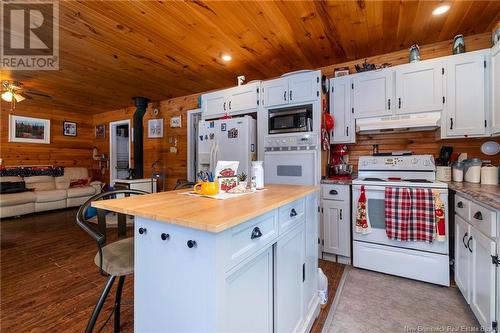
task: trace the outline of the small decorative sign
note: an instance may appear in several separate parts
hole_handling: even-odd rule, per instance
[[[148,138],[163,138],[163,118],[159,118],[161,119],[152,119],[148,120]]]
[[[170,117],[170,127],[173,128],[181,128],[181,116]]]

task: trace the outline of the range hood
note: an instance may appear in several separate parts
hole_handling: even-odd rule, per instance
[[[356,119],[356,132],[365,134],[389,132],[414,131],[425,131],[434,130],[440,127],[441,112],[429,112],[424,113],[380,117]]]

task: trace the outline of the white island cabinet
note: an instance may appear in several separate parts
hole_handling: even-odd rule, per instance
[[[135,216],[134,237],[134,332],[308,332],[319,312],[319,299],[317,294],[318,210],[319,186],[268,185],[267,190],[227,200],[218,200],[180,195],[175,191],[106,201],[95,205],[101,208],[122,212]]]

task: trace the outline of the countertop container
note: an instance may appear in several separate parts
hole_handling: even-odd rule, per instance
[[[481,168],[481,184],[490,185],[498,185],[498,167],[488,164],[490,165],[486,165]]]
[[[447,166],[437,166],[436,169],[436,179],[439,181],[443,181],[448,182],[446,181],[451,181],[451,167]]]
[[[457,162],[452,165],[452,169],[453,181],[458,182],[462,182],[463,180],[463,172],[464,166],[462,162]]]
[[[471,158],[473,159],[468,159],[464,161],[464,178],[466,182],[476,183],[480,183],[481,171],[481,167],[482,163],[481,159],[477,158]]]

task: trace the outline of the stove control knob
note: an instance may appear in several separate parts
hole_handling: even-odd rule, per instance
[[[413,158],[412,160],[412,164],[417,164],[418,163],[418,159],[417,158]]]
[[[424,160],[423,165],[425,166],[429,166],[430,164],[431,163],[427,160]]]

